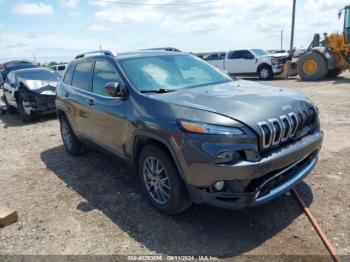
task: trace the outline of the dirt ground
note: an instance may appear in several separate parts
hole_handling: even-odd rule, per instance
[[[108,254],[129,255],[133,254],[192,255],[211,255],[228,258],[239,255],[328,255],[327,251],[313,228],[295,200],[291,195],[285,195],[263,206],[236,211],[223,210],[207,206],[193,206],[183,214],[175,217],[167,217],[156,212],[147,202],[141,191],[134,174],[124,163],[91,150],[79,158],[73,158],[65,152],[60,138],[58,121],[53,117],[38,120],[26,125],[20,123],[17,115],[0,115],[0,205],[18,210],[19,222],[0,229],[0,255],[77,254]],[[317,82],[302,82],[295,78],[284,80],[272,80],[269,84],[292,88],[302,92],[313,100],[320,109],[322,127],[325,133],[325,139],[317,167],[309,177],[297,188],[340,255],[350,255],[350,73],[345,73],[338,78]]]

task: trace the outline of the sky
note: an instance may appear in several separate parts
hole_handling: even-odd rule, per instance
[[[0,62],[18,58],[31,59],[35,56],[38,61],[44,63],[51,61],[68,61],[72,59],[79,53],[103,48],[116,52],[122,52],[146,48],[171,46],[190,52],[203,52],[222,51],[244,48],[280,49],[280,33],[283,29],[283,49],[289,49],[292,7],[292,0],[219,0],[201,4],[188,4],[206,1],[204,0],[109,0],[137,4],[156,4],[187,3],[187,5],[116,5],[105,2],[98,2],[94,0],[0,0]],[[297,0],[295,34],[295,48],[306,48],[311,41],[314,33],[332,32],[341,31],[342,25],[342,20],[338,20],[338,10],[350,3],[350,0]]]

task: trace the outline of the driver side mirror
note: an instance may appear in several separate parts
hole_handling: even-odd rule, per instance
[[[106,92],[109,96],[116,97],[124,97],[126,96],[125,91],[124,91],[120,82],[110,82],[106,84],[104,88],[105,88]]]

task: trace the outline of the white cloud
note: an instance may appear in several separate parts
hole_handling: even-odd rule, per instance
[[[90,25],[88,28],[89,31],[94,32],[104,32],[109,31],[109,28],[105,27],[107,26],[96,25],[92,24],[94,25]]]
[[[265,15],[273,14],[290,7],[290,3],[286,1],[273,0],[268,3],[264,0],[251,0],[241,1],[223,0],[214,3],[202,5],[166,6],[121,6],[117,5],[101,6],[101,10],[95,13],[95,17],[102,22],[107,23],[111,23],[115,25],[133,25],[145,23],[155,23],[159,26],[173,30],[184,31],[190,33],[207,32],[225,29],[229,29],[235,26],[235,23],[245,21],[251,23],[255,21],[262,14],[261,9]],[[169,3],[174,1],[149,0],[144,3]],[[96,2],[90,0],[92,5],[96,5]],[[187,0],[189,3],[194,1]],[[272,15],[271,19],[275,19]]]
[[[79,6],[80,0],[60,0],[61,5],[68,8],[77,8]]]
[[[81,6],[67,10],[65,20],[54,30],[48,24],[39,29],[32,28],[29,21],[28,27],[23,27],[22,31],[12,30],[11,25],[1,21],[3,25],[0,37],[7,42],[0,49],[0,57],[24,57],[36,52],[37,57],[42,56],[69,56],[74,57],[77,53],[98,49],[101,43],[104,48],[119,52],[135,49],[164,46],[174,46],[186,51],[198,52],[203,51],[218,51],[242,48],[264,48],[268,49],[279,48],[280,44],[280,31],[284,30],[284,48],[288,48],[291,23],[292,1],[270,0],[222,0],[207,5],[181,6],[121,6],[95,2],[88,0],[96,14],[88,19],[90,25],[86,31],[86,19],[77,19],[73,16],[83,15],[86,10],[82,8],[83,1],[80,1]],[[314,33],[333,32],[342,27],[342,20],[337,20],[337,11],[344,6],[344,0],[306,0],[297,2],[295,41],[295,47],[307,46],[311,40]],[[40,2],[48,3],[43,0],[18,0],[18,3],[39,3],[34,5],[44,6]],[[160,3],[172,2],[176,0],[139,0],[139,2]],[[180,0],[195,2],[200,0]]]
[[[51,5],[47,5],[40,2],[41,3],[17,3],[13,6],[12,11],[13,13],[21,15],[49,15],[53,14],[53,9]]]
[[[90,0],[90,4],[101,8],[95,14],[94,25],[112,27],[116,30],[126,26],[133,28],[140,26],[167,30],[168,34],[180,39],[173,42],[181,42],[192,47],[192,43],[185,43],[189,37],[199,39],[198,33],[205,35],[212,44],[206,43],[197,44],[199,50],[202,45],[209,46],[214,50],[221,50],[230,45],[234,48],[254,47],[275,48],[280,47],[280,31],[284,30],[284,37],[285,49],[289,44],[291,24],[292,1],[270,0],[247,0],[243,1],[233,0],[223,0],[208,4],[202,5],[170,6],[136,6],[101,4]],[[341,29],[341,23],[337,19],[337,11],[344,6],[343,0],[305,0],[305,2],[297,1],[295,35],[295,46],[307,46],[311,40],[314,33],[333,32]],[[174,0],[143,0],[144,3],[166,3],[175,2]],[[184,0],[180,2],[193,2],[193,0]],[[217,41],[219,37],[223,42]]]

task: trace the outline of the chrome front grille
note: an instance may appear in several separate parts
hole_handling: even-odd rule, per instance
[[[294,137],[295,137],[298,132],[303,130],[306,127],[310,127],[314,125],[317,117],[314,109],[310,108],[309,110],[305,110],[296,113],[292,112],[281,116],[277,118],[272,118],[266,121],[262,121],[258,122],[258,125],[262,134],[261,137],[261,147],[265,150],[273,146],[275,146],[285,142]]]

